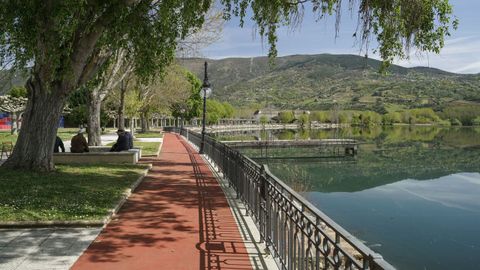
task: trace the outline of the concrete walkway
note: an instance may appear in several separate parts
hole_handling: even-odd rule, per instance
[[[4,270],[36,270],[69,269],[77,259],[101,231],[101,228],[34,228],[32,229],[0,229],[0,269]]]
[[[225,195],[208,166],[198,154],[176,134],[165,134],[160,157],[146,161],[153,164],[152,170],[116,216],[100,234],[73,266],[72,269],[194,269],[267,269],[266,263],[261,262],[264,255],[256,248],[247,247],[256,254],[249,254],[243,237],[245,227],[241,227],[242,235],[233,214],[238,215],[236,211],[232,212]]]

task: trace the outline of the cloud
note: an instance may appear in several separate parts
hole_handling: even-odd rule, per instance
[[[438,68],[447,71],[457,73],[466,73],[473,74],[480,73],[480,37],[476,36],[465,36],[453,39],[447,40],[446,39],[445,46],[438,55],[430,53],[422,53],[412,52],[410,55],[410,59],[406,60],[398,60],[394,62],[396,64],[408,67],[419,66],[424,66]]]
[[[392,194],[388,196],[396,196],[400,198],[405,198],[405,194],[401,194],[404,192],[420,199],[439,204],[446,207],[460,209],[472,212],[480,212],[480,202],[478,199],[478,192],[480,184],[480,173],[461,173],[459,174],[454,174],[438,178],[438,179],[418,181],[416,180],[406,180],[371,189],[372,192],[380,191],[381,192],[387,192]]]
[[[319,54],[323,53],[338,54],[349,54],[360,55],[360,49],[352,35],[356,27],[355,19],[347,19],[340,29],[340,36],[335,39],[334,20],[329,20],[317,23],[311,18],[307,18],[298,30],[292,31],[286,27],[281,27],[278,31],[278,54],[282,56],[296,54]],[[404,60],[397,60],[393,63],[407,67],[424,66],[436,68],[455,73],[480,73],[480,36],[476,28],[469,28],[468,32],[455,32],[456,36],[446,40],[445,45],[439,55],[432,53],[419,53],[413,50],[410,55],[410,59]],[[212,58],[224,58],[232,56],[239,57],[245,57],[264,56],[268,54],[269,45],[262,41],[252,23],[247,20],[245,28],[240,28],[237,21],[227,23],[223,32],[223,38],[218,42],[203,50],[205,56]],[[369,57],[376,59],[381,58],[369,51]],[[373,40],[370,47],[374,48],[378,45]]]

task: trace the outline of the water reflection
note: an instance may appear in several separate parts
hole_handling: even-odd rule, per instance
[[[347,229],[358,237],[367,241],[366,244],[383,255],[395,266],[400,269],[480,269],[480,258],[476,255],[480,254],[480,186],[480,173],[461,173],[423,181],[409,179],[357,192],[337,192],[331,193],[307,192],[302,195],[316,205]]]
[[[341,138],[350,138],[373,142],[380,142],[383,144],[396,144],[408,142],[431,142],[435,141],[443,143],[445,145],[457,146],[480,145],[480,127],[472,128],[459,127],[455,128],[436,126],[388,126],[384,127],[380,126],[375,126],[370,128],[363,128],[359,127],[336,129],[314,129],[284,130],[270,130],[242,131],[231,133],[223,133],[213,134],[220,140],[271,140],[318,139]]]
[[[271,171],[340,224],[364,241],[375,250],[381,253],[387,260],[400,269],[480,269],[480,166],[480,128],[451,128],[432,126],[413,127],[404,126],[400,127],[375,127],[370,129],[350,128],[335,130],[290,130],[263,132],[248,135],[262,140],[269,139],[304,139],[353,138],[362,141],[355,159],[318,160],[306,159],[289,160],[275,159],[264,159],[260,162],[267,163]],[[291,156],[295,154],[310,155],[319,149],[298,149],[292,148],[268,152],[280,156]],[[244,153],[250,156],[255,156],[258,149],[244,149]],[[223,139],[229,139],[225,134]]]

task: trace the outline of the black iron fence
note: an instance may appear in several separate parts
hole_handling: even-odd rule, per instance
[[[238,197],[245,203],[248,213],[254,220],[260,232],[261,240],[265,242],[280,268],[281,269],[395,269],[379,255],[370,249],[293,190],[271,173],[266,165],[260,165],[237,151],[222,143],[215,140],[209,136],[205,136],[204,152],[214,163],[235,190]],[[175,128],[171,130],[180,133],[199,148],[201,141],[201,134]]]

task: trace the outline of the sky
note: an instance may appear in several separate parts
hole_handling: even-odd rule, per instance
[[[480,17],[478,13],[480,6],[480,0],[449,0],[454,8],[454,15],[459,19],[459,28],[446,38],[445,46],[439,55],[432,53],[422,53],[412,50],[410,60],[398,60],[394,63],[407,67],[418,66],[424,66],[437,68],[451,72],[460,73],[480,73]],[[348,11],[343,13],[340,28],[339,36],[335,39],[335,17],[329,17],[317,22],[309,10],[306,10],[302,25],[294,31],[285,27],[278,30],[278,56],[297,54],[319,54],[323,53],[364,55],[365,53],[360,53],[359,47],[352,35],[355,31],[357,22],[356,14],[352,15]],[[206,48],[202,52],[205,57],[216,59],[231,57],[243,57],[266,56],[268,52],[268,44],[262,41],[256,32],[252,22],[247,22],[243,29],[238,26],[239,22],[237,18],[233,18],[225,24],[220,40]],[[374,55],[370,50],[369,57],[379,59],[378,55]]]

